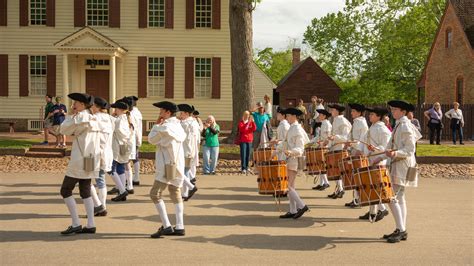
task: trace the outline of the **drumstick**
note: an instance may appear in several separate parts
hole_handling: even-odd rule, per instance
[[[369,157],[376,156],[385,154],[386,151],[382,151],[384,152],[374,153],[366,156]],[[397,151],[395,148],[394,150],[390,150],[393,151]]]

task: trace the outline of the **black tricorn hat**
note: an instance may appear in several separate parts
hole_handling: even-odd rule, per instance
[[[110,107],[109,103],[103,98],[99,97],[94,97],[94,104],[95,104],[100,107],[102,108],[100,109],[109,109]]]
[[[278,112],[276,113],[284,114],[285,109],[280,107],[277,107],[276,111]]]
[[[92,105],[94,102],[94,97],[88,94],[84,93],[72,93],[68,95],[69,98],[73,100],[87,104],[88,104]]]
[[[339,112],[343,112],[345,109],[345,107],[343,105],[339,104],[329,104],[328,107],[331,108],[338,110]]]
[[[291,107],[286,109],[283,112],[283,114],[288,114],[293,115],[300,116],[304,113],[302,111],[296,108]]]
[[[366,108],[366,111],[370,113],[374,113],[381,117],[387,114],[388,114],[388,110],[386,108],[378,107],[374,107],[372,108]]]
[[[179,104],[178,107],[179,111],[184,112],[191,113],[191,115],[194,111],[194,107],[187,104]]]
[[[415,109],[415,107],[411,104],[401,100],[392,100],[387,103],[389,106],[399,108],[406,111],[414,111]]]
[[[351,107],[349,108],[356,110],[360,112],[362,112],[366,110],[365,106],[362,104],[352,103],[348,105]]]
[[[331,117],[331,112],[330,114],[327,110],[323,109],[317,109],[316,112],[320,113],[318,114],[323,114],[327,117],[325,118]]]
[[[127,103],[121,100],[116,101],[114,104],[111,105],[112,108],[116,108],[126,110],[130,109],[129,108],[129,107]]]
[[[173,113],[175,113],[179,111],[179,110],[176,104],[173,103],[168,101],[163,101],[159,102],[152,104],[156,107],[167,110]]]
[[[134,105],[135,107],[135,102],[132,97],[128,97],[126,96],[124,97],[118,101],[122,101],[124,102],[128,105],[130,110],[131,110]]]
[[[194,110],[192,114],[196,116],[200,115],[200,112],[198,110]]]

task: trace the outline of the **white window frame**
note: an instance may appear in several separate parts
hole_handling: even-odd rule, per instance
[[[47,16],[47,0],[29,0],[28,4],[30,5],[28,7],[29,25],[34,26],[46,26]],[[42,12],[44,12],[44,21],[42,17],[38,20],[36,20],[36,16],[42,16]],[[41,23],[37,24],[33,24],[32,22],[34,21],[38,21]],[[33,21],[32,16],[34,12],[35,14],[35,18]],[[32,6],[33,2],[35,4],[35,8],[33,10]],[[44,6],[42,8],[41,4],[42,5]]]
[[[86,0],[85,17],[87,26],[100,27],[109,27],[110,7],[109,0]],[[101,20],[98,20],[99,16],[96,12],[96,15],[92,14],[92,18],[93,19],[89,20],[89,3],[93,4],[102,5],[101,9],[97,8],[97,13],[99,10],[106,11],[106,15],[102,14],[100,17],[104,20],[100,23],[97,23]],[[103,7],[105,4],[107,7],[105,10]],[[103,3],[98,3],[101,2]],[[95,21],[94,19],[95,16]]]
[[[195,18],[194,25],[195,23],[195,28],[200,28],[207,29],[212,28],[212,1],[214,0],[195,0],[195,11],[194,9]],[[203,11],[201,7],[205,7],[207,6],[209,7],[209,11]],[[209,12],[209,16],[202,16],[203,12],[208,12]],[[205,19],[210,21],[202,22],[202,19]],[[202,4],[198,5],[198,1],[202,2],[200,3]],[[206,5],[201,3],[206,2]],[[200,12],[199,16],[198,17],[198,12]],[[200,19],[198,22],[198,18]]]
[[[165,80],[166,74],[165,70],[166,70],[165,66],[166,62],[165,61],[165,57],[148,57],[147,60],[147,96],[150,97],[165,97]],[[157,71],[158,75],[154,75],[150,76],[150,64],[151,64],[150,60],[157,60],[157,62],[152,64],[156,64],[158,68],[156,70],[152,69],[153,71]],[[159,66],[162,66],[162,69],[160,70]],[[161,71],[162,75],[160,75]]]
[[[147,24],[149,28],[165,28],[165,16],[166,16],[165,12],[166,8],[165,3],[166,5],[165,0],[148,0],[147,4],[148,4],[147,20]],[[163,2],[155,5],[153,5],[158,7],[161,6],[164,8],[162,10],[158,9],[153,12],[157,12],[159,14],[156,16],[152,16],[157,18],[157,21],[154,21],[154,23],[158,23],[158,25],[151,25],[151,18],[150,13],[152,12],[151,10],[151,6],[150,2],[153,1]],[[160,20],[161,16],[163,18],[162,21],[162,25],[160,25]],[[161,12],[162,16],[160,14]]]
[[[212,58],[204,57],[198,57],[200,58],[195,58],[194,63],[194,94],[196,98],[211,98],[212,94]]]
[[[29,58],[29,96],[43,96],[47,94],[47,55],[30,55]],[[40,59],[45,61],[37,63],[36,60],[38,58],[42,58]],[[32,71],[38,69],[37,74],[32,74]],[[32,66],[33,60],[35,60],[34,66]],[[42,69],[44,69],[44,74],[42,74]]]

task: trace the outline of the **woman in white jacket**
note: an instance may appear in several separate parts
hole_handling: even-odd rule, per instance
[[[324,142],[328,140],[328,138],[331,134],[332,130],[332,126],[328,119],[332,116],[331,115],[330,113],[324,109],[317,109],[316,111],[318,114],[318,119],[321,123],[321,125],[319,129],[319,134],[318,134],[313,138],[311,142],[314,143],[318,143],[321,147]],[[323,191],[331,186],[329,185],[328,181],[327,174],[321,174],[320,177],[320,184],[311,189]]]
[[[129,194],[125,187],[126,183],[125,168],[129,161],[134,146],[133,139],[133,125],[127,113],[129,107],[124,101],[118,101],[111,105],[111,107],[115,108],[114,113],[116,117],[114,129],[112,145],[113,153],[113,161],[111,173],[110,173],[119,191],[119,195],[112,199],[112,201],[126,201],[127,194]]]
[[[72,115],[68,115],[60,127],[60,132],[64,135],[75,136],[72,146],[70,159],[61,188],[61,194],[67,206],[72,219],[72,225],[60,234],[67,235],[78,233],[95,233],[96,229],[94,221],[94,205],[91,196],[91,179],[98,177],[100,168],[100,132],[99,126],[95,118],[88,109],[93,104],[93,97],[87,94],[77,93],[72,93],[67,96],[73,100],[72,109]],[[87,225],[82,227],[78,216],[75,199],[72,194],[74,187],[79,184],[80,195],[84,203],[87,215]]]
[[[90,109],[96,118],[99,125],[101,135],[100,140],[101,156],[99,176],[96,180],[96,184],[98,189],[98,194],[94,185],[91,184],[91,193],[94,204],[94,212],[95,216],[107,216],[106,204],[107,192],[105,177],[105,173],[110,172],[112,167],[113,157],[112,143],[113,139],[113,134],[115,122],[115,118],[108,114],[108,110],[110,106],[106,100],[100,97],[94,97],[94,103]]]
[[[295,188],[295,183],[298,167],[298,159],[296,158],[303,156],[304,152],[304,146],[309,142],[309,138],[303,128],[298,122],[297,117],[303,114],[299,109],[293,108],[289,108],[284,110],[284,113],[290,125],[286,139],[283,144],[278,147],[283,150],[287,158],[288,184],[289,212],[279,217],[282,218],[291,218],[296,219],[300,217],[309,210],[308,206],[302,201]]]
[[[196,172],[197,162],[199,158],[196,152],[199,148],[198,140],[200,137],[200,132],[199,125],[196,120],[192,116],[193,111],[194,113],[194,108],[187,104],[179,104],[178,107],[180,113],[181,125],[186,134],[186,138],[183,143],[184,155],[185,161],[189,159],[189,165],[185,165],[184,171],[185,177],[183,183],[183,187],[181,192],[183,197],[184,201],[188,201],[195,193],[198,189],[196,185],[190,182],[195,176],[192,175],[193,172]]]
[[[393,130],[391,138],[387,146],[385,154],[390,160],[390,176],[394,191],[396,195],[396,201],[389,204],[395,219],[396,225],[396,229],[393,233],[382,236],[389,242],[392,243],[400,242],[400,240],[407,240],[406,224],[407,214],[407,207],[405,197],[405,187],[417,187],[418,181],[418,174],[416,173],[412,176],[408,175],[410,168],[414,169],[417,165],[415,155],[416,143],[421,137],[420,133],[406,116],[406,112],[415,110],[414,106],[403,101],[395,100],[388,102],[393,118],[396,119],[396,124]]]

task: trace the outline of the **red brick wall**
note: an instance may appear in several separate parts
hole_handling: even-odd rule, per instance
[[[468,41],[451,4],[448,7],[438,34],[433,47],[426,70],[425,95],[425,102],[428,103],[438,102],[446,104],[450,104],[456,100],[456,80],[460,77],[464,79],[463,98],[465,104],[474,104],[474,51],[470,46]],[[446,49],[446,30],[452,29],[452,46]]]
[[[288,79],[282,86],[278,87],[276,91],[279,91],[280,105],[286,107],[287,99],[302,99],[306,102],[311,102],[311,97],[316,96],[323,99],[327,102],[338,102],[341,90],[333,80],[311,59],[309,57]]]

